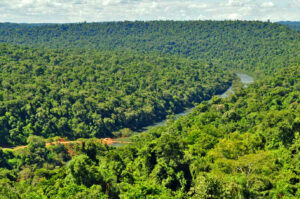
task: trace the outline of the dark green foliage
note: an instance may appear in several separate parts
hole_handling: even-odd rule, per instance
[[[28,143],[27,147],[13,150],[0,150],[0,197],[5,198],[158,198],[166,199],[205,198],[300,198],[300,66],[298,61],[291,66],[284,65],[299,58],[299,34],[282,25],[259,22],[200,22],[135,22],[91,24],[53,25],[26,25],[0,24],[0,38],[6,41],[38,46],[48,45],[53,48],[86,48],[115,50],[98,52],[94,50],[42,50],[0,44],[0,145]],[[97,143],[95,139],[81,140],[66,147],[62,144],[48,146],[42,137],[66,136],[70,138],[111,136],[113,131],[120,130],[117,134],[132,134],[132,130],[180,111],[196,102],[201,102],[189,115],[176,119],[171,115],[165,125],[131,137],[132,144],[117,148]],[[235,79],[233,87],[235,93],[224,99],[213,95],[227,89],[234,77],[231,72],[234,68],[254,72],[262,71],[269,75],[246,87]],[[39,38],[28,39],[29,34],[36,34],[39,29]],[[9,31],[15,32],[13,42]],[[199,56],[207,61],[198,61]],[[186,55],[194,59],[181,58]],[[182,55],[176,57],[165,54]],[[157,51],[149,53],[143,51]]]
[[[28,170],[25,164],[17,175],[20,182],[16,182],[16,177],[7,170],[2,170],[1,177],[1,194],[7,189],[21,190],[26,188],[26,196],[37,193],[50,198],[61,198],[78,197],[86,194],[86,197],[133,198],[297,198],[299,194],[299,122],[300,110],[299,91],[300,71],[298,65],[284,70],[272,77],[255,83],[247,88],[236,89],[236,94],[226,99],[214,98],[208,102],[203,102],[187,116],[168,122],[166,126],[155,128],[132,138],[135,143],[115,149],[103,146],[90,141],[82,143],[78,150],[79,155],[74,157],[67,165],[59,168]],[[31,137],[30,146],[27,150],[32,157],[43,148],[42,140],[36,137]],[[33,146],[37,148],[37,152],[29,150]],[[39,160],[45,164],[49,159]],[[18,190],[17,195],[24,197]],[[50,155],[58,150],[51,150]],[[6,197],[11,193],[7,192]]]
[[[121,52],[67,51],[39,50],[0,44],[0,71],[1,77],[0,92],[0,145],[16,145],[25,144],[28,136],[35,135],[46,137],[53,137],[58,136],[71,138],[112,137],[112,132],[124,128],[129,128],[136,130],[163,118],[168,114],[180,112],[186,107],[193,106],[193,103],[202,101],[215,94],[223,92],[230,84],[234,75],[221,67],[209,66],[203,62],[177,57],[168,56],[162,57],[155,54],[144,54],[133,52],[119,53]]]
[[[46,147],[46,145],[43,139],[39,137],[35,136],[30,136],[27,141],[28,143],[28,148],[27,146],[28,153],[25,157],[25,159],[26,163],[31,165],[31,166],[35,165],[39,168],[43,166],[42,164],[47,160],[49,151]]]
[[[278,198],[299,198],[299,150],[299,141],[300,91],[299,87],[300,75],[299,65],[281,71],[274,76],[262,81],[258,81],[247,88],[236,88],[236,94],[224,99],[215,97],[208,102],[203,102],[198,106],[187,116],[168,122],[166,126],[155,128],[132,138],[133,143],[116,149],[98,144],[91,140],[81,143],[77,150],[76,155],[69,163],[63,165],[59,154],[67,152],[61,145],[45,148],[45,143],[40,137],[29,137],[29,145],[22,153],[18,152],[11,153],[5,152],[1,153],[5,163],[20,162],[19,164],[11,164],[12,170],[0,169],[0,191],[3,196],[10,198],[46,197],[51,198],[108,198]]]
[[[95,184],[101,184],[101,178],[100,174],[98,174],[93,162],[88,156],[84,155],[79,155],[81,156],[77,156],[71,160],[68,166],[69,167],[69,171],[71,175],[75,180],[76,183],[80,185],[83,184],[87,186],[91,186]]]
[[[265,72],[272,73],[272,69],[281,66],[285,66],[287,62],[299,59],[299,43],[300,39],[299,32],[294,31],[287,27],[279,24],[253,21],[153,21],[151,22],[123,22],[91,23],[44,25],[35,26],[31,25],[5,24],[0,24],[0,41],[44,48],[46,47],[63,49],[67,48],[71,49],[78,48],[105,50],[121,50],[158,51],[159,53],[180,55],[196,59],[200,58],[209,62],[221,63],[231,68],[253,71],[259,70]]]

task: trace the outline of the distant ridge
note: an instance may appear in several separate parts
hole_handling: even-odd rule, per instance
[[[145,22],[141,21],[132,22],[128,21],[122,22],[85,23],[63,24],[27,24],[16,24],[4,23],[0,24],[0,42],[19,44],[32,47],[43,48],[64,49],[111,50],[126,51],[130,50],[147,52],[151,51],[155,51],[161,54],[168,54],[177,55],[194,59],[200,59],[217,64],[227,65],[229,67],[241,70],[255,70],[265,68],[271,68],[287,65],[286,60],[290,61],[295,60],[299,54],[299,50],[300,34],[284,25],[276,23],[253,21],[149,21]]]
[[[300,21],[281,21],[277,23],[284,25],[285,25],[289,27],[298,31],[300,31]]]

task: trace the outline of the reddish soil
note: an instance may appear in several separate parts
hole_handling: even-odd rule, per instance
[[[48,147],[59,144],[62,144],[66,146],[72,143],[81,143],[83,142],[78,140],[72,141],[68,141],[62,138],[59,138],[57,141],[53,142],[46,143],[46,147]],[[103,139],[98,139],[94,142],[97,142],[108,145],[113,145],[115,143],[123,143],[128,144],[131,142],[123,141],[118,141],[112,138],[105,138]],[[20,146],[8,148],[2,148],[2,150],[14,150],[23,149],[27,147],[27,145],[23,145],[25,146]]]

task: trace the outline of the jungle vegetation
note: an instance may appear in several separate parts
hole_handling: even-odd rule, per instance
[[[0,82],[0,142],[2,146],[24,145],[30,135],[42,136],[46,138],[58,136],[72,139],[98,137],[113,137],[112,132],[125,128],[135,130],[164,118],[166,115],[180,112],[198,102],[208,99],[213,95],[226,91],[235,75],[224,67],[219,67],[199,61],[192,60],[185,58],[170,56],[161,56],[154,54],[144,54],[132,52],[95,51],[41,50],[4,44],[0,44],[0,71],[1,75]]]
[[[168,54],[179,55],[195,59],[201,59],[207,62],[214,62],[234,69],[254,71],[258,73],[271,73],[277,67],[283,67],[294,61],[298,60],[300,48],[299,46],[300,39],[299,32],[295,31],[284,25],[274,23],[255,21],[151,21],[147,22],[139,21],[134,22],[127,21],[123,22],[87,23],[61,24],[16,24],[4,23],[0,24],[0,42],[5,42],[25,45],[31,47],[59,49],[82,49],[113,50],[126,51],[130,50],[141,51],[156,51],[161,54]]]
[[[126,22],[59,24],[0,24],[0,121],[0,146],[6,148],[0,149],[0,198],[42,198],[118,198],[127,199],[154,198],[165,199],[204,198],[300,198],[300,192],[300,51],[299,32],[281,24],[255,21],[154,21],[150,22]],[[94,138],[111,137],[119,130],[134,131],[168,116],[168,124],[131,136],[131,143],[117,148],[100,143]],[[234,74],[239,71],[251,74],[257,79],[252,85],[244,86]],[[71,140],[81,138],[79,142],[67,144],[49,144],[49,140],[65,137]],[[186,116],[175,119],[173,114],[195,105],[195,109]],[[214,95],[226,90],[233,83],[234,93],[225,99]],[[7,146],[26,145],[26,147],[8,149]]]
[[[300,129],[300,65],[279,71],[274,77],[259,81],[246,88],[239,86],[234,89],[236,93],[228,98],[213,97],[210,101],[204,101],[197,106],[192,113],[175,121],[170,120],[167,125],[152,129],[132,138],[133,143],[122,147],[116,148],[96,143],[91,140],[66,147],[62,145],[56,145],[45,148],[45,141],[40,137],[32,136],[28,138],[28,147],[21,150],[1,150],[0,189],[1,196],[5,198],[299,198],[300,139],[299,135]]]

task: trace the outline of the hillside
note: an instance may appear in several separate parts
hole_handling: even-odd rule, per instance
[[[124,147],[115,149],[89,142],[67,149],[62,146],[56,145],[51,149],[47,149],[44,142],[40,138],[34,137],[29,138],[29,146],[24,152],[16,154],[0,150],[0,154],[2,158],[0,174],[2,178],[0,182],[2,186],[1,191],[2,196],[17,197],[79,198],[85,196],[93,198],[296,198],[300,197],[299,188],[299,166],[300,100],[300,66],[299,64],[280,71],[272,77],[257,82],[246,88],[239,86],[235,88],[236,94],[224,99],[215,96],[210,102],[204,101],[189,115],[174,121],[170,120],[166,126],[153,129],[133,138],[134,143]],[[67,152],[71,150],[74,156],[69,163],[65,164],[70,158]]]
[[[91,198],[135,199],[146,198],[160,199],[257,198],[300,198],[300,32],[282,24],[253,21],[159,21],[141,22],[124,22],[63,24],[24,24],[0,23],[0,198],[72,199]],[[124,136],[131,136],[124,138],[127,145],[115,148],[102,143],[108,140],[96,138]],[[235,73],[250,73],[255,79],[254,83],[244,86]],[[167,118],[166,124],[143,132],[141,128]],[[225,98],[214,96],[227,90],[231,85],[234,93]],[[176,118],[174,114],[196,106],[188,115]]]
[[[0,24],[0,42],[5,42],[45,48],[72,49],[77,48],[81,49],[114,50],[124,51],[133,49],[140,51],[157,51],[161,54],[167,54],[180,55],[196,59],[200,58],[209,62],[220,63],[234,69],[271,73],[274,68],[281,66],[285,66],[299,57],[300,45],[300,33],[292,30],[286,26],[274,23],[269,23],[253,21],[154,21],[150,22],[120,22],[98,23],[90,23],[47,25],[40,24],[36,25],[28,24]]]
[[[155,54],[143,54],[129,51],[125,52],[74,51],[68,50],[44,50],[0,44],[0,142],[1,146],[26,144],[27,136],[32,135],[38,135],[46,138],[58,136],[71,138],[112,137],[112,132],[125,128],[135,130],[164,118],[167,114],[177,113],[194,104],[226,90],[235,76],[223,67],[215,66],[201,62],[178,57],[168,56],[163,57]]]

